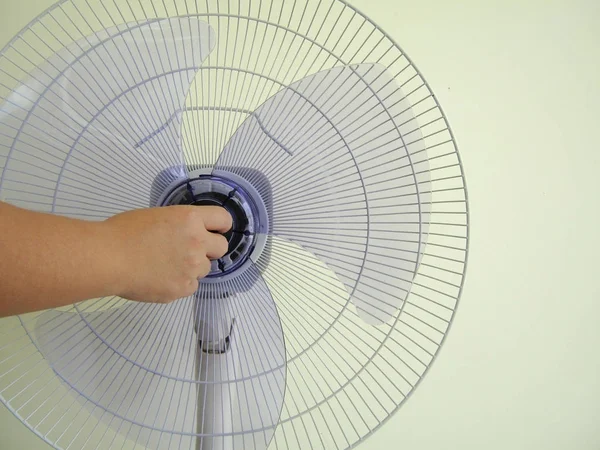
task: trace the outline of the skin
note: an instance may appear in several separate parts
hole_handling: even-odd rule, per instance
[[[101,222],[90,222],[30,211],[0,202],[0,317],[63,306],[88,299],[115,295],[131,300],[161,303],[167,303],[192,294],[198,289],[198,280],[210,273],[210,259],[217,259],[227,252],[227,240],[220,234],[228,231],[232,225],[231,215],[221,207],[175,206],[128,211]]]

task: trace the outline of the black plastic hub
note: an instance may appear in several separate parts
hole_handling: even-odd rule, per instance
[[[245,262],[249,257],[255,245],[255,222],[251,201],[246,193],[238,186],[228,180],[208,175],[201,175],[200,177],[181,183],[172,190],[163,202],[163,206],[180,205],[211,206],[220,206],[224,208],[231,214],[233,221],[233,226],[231,230],[224,234],[229,245],[227,254],[213,263],[211,272],[209,276],[221,276],[234,270]]]

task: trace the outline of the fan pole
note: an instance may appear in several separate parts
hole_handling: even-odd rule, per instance
[[[197,346],[195,366],[195,375],[197,382],[197,401],[196,428],[198,435],[196,442],[196,450],[228,449],[233,448],[233,437],[223,435],[232,432],[233,428],[232,404],[233,400],[228,380],[235,379],[235,373],[232,341],[235,337],[235,319],[225,318],[218,314],[214,314],[214,300],[198,299],[196,303],[197,307],[196,320]],[[222,310],[227,310],[227,303],[230,298],[219,299],[222,304],[217,307]]]

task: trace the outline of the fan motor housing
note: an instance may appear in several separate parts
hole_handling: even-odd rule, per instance
[[[232,215],[233,228],[225,234],[229,245],[227,253],[221,258],[212,261],[210,273],[203,279],[201,283],[218,283],[240,275],[264,254],[268,259],[267,238],[271,225],[268,212],[271,208],[272,198],[270,189],[263,189],[263,195],[248,181],[237,173],[246,174],[261,186],[269,186],[266,177],[257,170],[244,168],[236,168],[215,170],[209,167],[187,166],[187,177],[182,177],[182,168],[175,167],[164,170],[153,181],[150,206],[192,205],[197,206],[219,206],[224,208]]]

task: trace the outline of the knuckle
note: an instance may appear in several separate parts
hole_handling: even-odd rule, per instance
[[[187,252],[183,258],[184,267],[194,267],[198,265],[199,261],[199,259],[196,252]]]
[[[189,247],[187,247],[190,252],[191,253],[196,251],[203,247],[204,243],[204,240],[202,236],[196,233],[192,233],[187,242],[188,246]]]
[[[177,210],[178,218],[179,220],[184,222],[185,223],[188,221],[193,219],[192,214],[193,216],[193,209],[182,205],[179,205],[172,207],[176,212]]]
[[[198,218],[199,220],[197,208],[193,207],[187,207],[183,209],[182,216],[182,221],[186,229],[192,231],[198,228]]]
[[[230,229],[233,224],[233,220],[232,216],[225,208],[221,208],[220,210],[220,214],[222,214],[222,219],[225,224],[226,224]]]
[[[229,248],[229,244],[227,239],[223,235],[219,235],[218,238],[218,251],[220,254],[222,256],[226,254]]]
[[[213,233],[210,232],[206,230],[202,230],[201,232],[197,232],[195,233],[197,245],[201,248],[205,248],[208,244],[213,236]]]
[[[204,259],[199,266],[199,270],[196,276],[204,277],[210,273],[211,267],[211,262],[206,258],[204,258]]]
[[[190,296],[194,294],[198,289],[198,284],[197,280],[191,280],[193,281],[189,281],[185,289],[184,290],[184,296]]]

